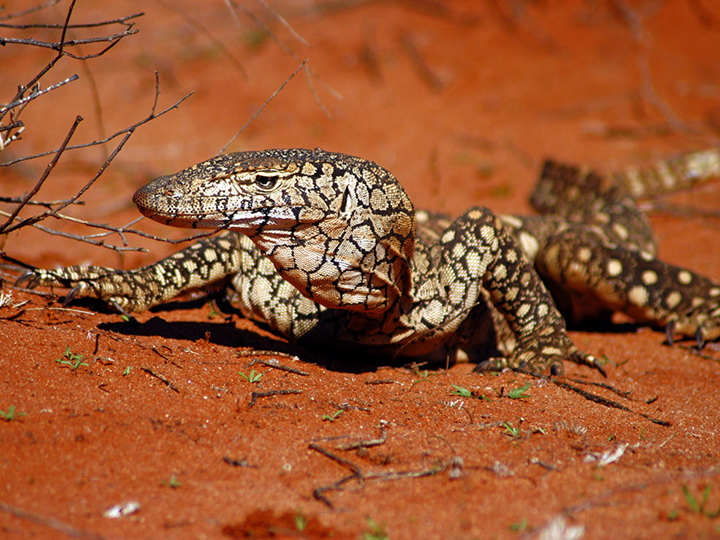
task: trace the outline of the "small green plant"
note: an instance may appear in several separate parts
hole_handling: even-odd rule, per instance
[[[167,487],[169,487],[173,489],[176,489],[182,486],[182,482],[178,479],[176,475],[172,474],[169,480],[162,481],[161,484]]]
[[[523,519],[519,522],[515,522],[510,525],[510,530],[516,532],[522,532],[526,530],[528,526],[528,521],[527,519]]]
[[[598,359],[598,363],[602,365],[606,365],[610,363],[615,363],[605,354],[604,354]]]
[[[124,376],[126,376],[130,374],[131,368],[130,366],[127,366],[124,370],[122,374]]]
[[[298,512],[293,517],[295,527],[298,532],[303,532],[307,526],[308,520],[302,513]]]
[[[131,320],[129,316],[125,314],[121,314],[120,316],[121,320],[127,323],[129,323]]]
[[[429,380],[430,374],[428,370],[424,370],[422,371],[418,371],[417,374],[419,378],[413,381],[411,387],[411,388],[417,384],[423,382],[428,382]]]
[[[82,366],[88,366],[88,364],[83,361],[84,355],[76,354],[71,352],[69,345],[68,345],[62,357],[57,359],[56,358],[56,362],[61,364],[70,366],[75,371]]]
[[[468,398],[473,397],[473,392],[468,389],[453,384],[452,386],[455,389],[450,392],[453,395],[457,395],[459,396]]]
[[[508,395],[509,399],[526,399],[531,397],[530,395],[525,393],[531,386],[531,382],[527,382],[526,384],[520,387],[509,390]]]
[[[485,401],[492,402],[492,399],[484,395],[477,392],[472,391],[466,388],[452,384],[453,389],[450,393],[451,395],[455,395],[467,398],[476,398]]]
[[[258,372],[256,372],[253,367],[248,375],[247,375],[241,371],[240,370],[239,374],[250,383],[258,383],[261,379],[263,375],[262,373]]]
[[[511,424],[507,422],[503,422],[503,426],[506,430],[506,434],[513,438],[520,438],[521,434],[521,431],[519,427],[515,427],[511,425]]]
[[[711,485],[709,484],[705,486],[702,493],[701,500],[697,500],[686,484],[682,484],[682,490],[688,504],[690,510],[696,513],[704,515],[712,519],[720,516],[720,505],[716,511],[707,510],[706,507],[709,497],[711,489]]]
[[[324,415],[320,418],[323,420],[330,421],[328,422],[333,422],[342,415],[343,411],[342,409],[338,409],[336,412],[331,415]]]
[[[369,530],[365,532],[362,536],[363,540],[388,540],[389,538],[385,526],[374,521],[372,518],[368,517],[366,520]]]
[[[0,410],[0,418],[8,422],[10,422],[22,416],[26,416],[27,413],[23,412],[16,412],[15,405],[10,406],[7,412]]]

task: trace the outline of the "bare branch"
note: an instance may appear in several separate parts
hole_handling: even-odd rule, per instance
[[[165,109],[158,111],[159,95],[159,76],[155,72],[155,93],[150,113],[143,119],[107,137],[84,144],[69,145],[82,118],[78,116],[58,149],[20,158],[0,165],[7,166],[44,156],[52,155],[50,162],[31,190],[20,197],[0,197],[0,202],[15,205],[9,212],[0,211],[0,216],[5,220],[0,227],[0,235],[6,235],[30,225],[48,234],[65,237],[118,251],[147,251],[143,248],[129,246],[126,235],[131,234],[152,239],[177,243],[185,240],[172,241],[139,231],[131,228],[138,220],[121,227],[87,221],[64,214],[62,210],[70,205],[85,204],[79,200],[96,182],[119,153],[136,129],[177,107],[192,94],[187,95]],[[54,49],[58,53],[25,85],[19,85],[15,96],[7,104],[0,104],[0,121],[9,113],[11,122],[0,126],[0,138],[0,149],[9,142],[16,139],[25,127],[18,117],[26,106],[54,90],[79,78],[77,74],[40,90],[39,80],[48,73],[63,56],[83,60],[100,56],[118,43],[123,37],[136,33],[130,21],[142,15],[136,14],[116,19],[84,24],[70,24],[76,0],[72,0],[68,8],[62,25],[31,24],[21,25],[2,24],[0,27],[22,30],[45,28],[62,31],[59,40],[52,42],[41,41],[34,38],[21,39],[0,38],[0,44],[12,43],[22,46],[38,46]],[[117,138],[122,137],[112,153],[107,157],[91,179],[69,198],[51,201],[38,201],[32,200],[49,177],[63,154],[69,150],[102,145]],[[127,27],[124,31],[108,36],[95,36],[85,39],[67,39],[68,29],[102,27],[120,23]],[[38,223],[49,218],[73,222],[99,231],[91,234],[74,234],[42,226]],[[77,47],[100,42],[110,43],[100,51],[93,54],[72,54],[67,51],[67,47]],[[46,209],[23,219],[19,214],[28,206],[40,206]],[[108,243],[108,237],[115,234],[119,236],[121,246]],[[55,3],[51,2],[23,13],[29,13]],[[207,236],[211,233],[191,238]]]
[[[283,89],[296,75],[306,64],[308,60],[304,60],[300,65],[276,90],[262,105],[255,113],[240,129],[221,150],[218,155],[224,153],[226,150],[236,139],[259,115],[264,109]]]
[[[309,42],[304,39],[289,23],[285,18],[276,11],[271,8],[264,0],[255,0],[267,10],[272,13],[279,22],[288,29],[295,38],[309,48],[310,46]]]
[[[190,92],[170,106],[164,109],[160,113],[155,113],[159,91],[156,84],[156,94],[152,112],[145,118],[128,127],[118,131],[107,138],[77,145],[68,146],[65,150],[74,150],[98,145],[106,143],[114,139],[119,136],[134,130],[143,125],[159,117],[176,108],[195,92]],[[53,150],[19,158],[6,162],[0,163],[0,167],[13,165],[22,162],[54,154],[58,150]],[[157,80],[157,72],[156,74],[156,82]]]
[[[30,200],[25,204],[29,205],[33,205],[44,206],[48,208],[57,205],[62,204],[66,200],[48,201],[38,201]],[[0,197],[0,203],[8,203],[15,204],[20,203],[23,199],[23,197]],[[76,201],[72,204],[79,205],[83,205],[86,203],[83,201]]]
[[[23,11],[9,14],[0,17],[0,20],[8,20],[21,17],[26,15],[32,13],[39,11],[48,7],[57,4],[62,0],[49,0],[48,2],[35,6]]]
[[[4,113],[9,110],[27,103],[53,90],[79,79],[79,75],[75,74],[67,78],[42,90],[33,93],[26,97],[13,102],[9,104],[0,106],[0,113]]]
[[[107,21],[92,23],[75,24],[67,25],[68,30],[69,29],[91,28],[116,24],[123,24],[130,27],[132,25],[126,24],[129,20],[138,18],[145,15],[143,11],[135,14]],[[51,29],[61,29],[65,28],[65,25],[42,24],[23,24],[25,25],[0,23],[0,28],[7,28],[23,30],[40,28]],[[14,17],[10,16],[5,19],[0,19],[1,20],[6,20]],[[53,4],[58,2],[61,0],[53,0]]]
[[[246,8],[237,4],[234,0],[225,0],[229,8],[234,8],[240,10],[245,14],[266,33],[274,40],[283,51],[297,61],[302,62],[303,60],[283,41],[258,17]],[[317,104],[328,118],[332,118],[329,112],[320,100],[312,81],[313,77],[319,79],[319,75],[306,64],[304,68],[308,77],[309,85]],[[326,89],[337,99],[342,99],[342,95],[330,86],[323,82]],[[289,29],[297,39],[310,48],[310,45],[290,27]],[[278,20],[285,21],[283,17],[270,8],[266,4],[262,3]],[[235,17],[234,11],[231,11]]]
[[[87,44],[109,42],[115,42],[129,35],[137,34],[138,30],[128,29],[120,33],[108,36],[79,39],[73,39],[64,41],[52,42],[39,41],[33,38],[10,38],[0,37],[0,46],[4,46],[8,44],[16,44],[29,45],[44,48],[52,49],[58,51],[63,51],[65,47],[69,47]],[[65,52],[67,55],[77,59],[85,59],[94,57],[98,55],[91,55],[83,56],[75,55]],[[105,48],[103,51],[109,50]]]
[[[215,45],[221,49],[238,71],[246,80],[249,78],[246,71],[240,62],[224,44],[207,28],[203,25],[194,17],[192,17],[182,10],[174,3],[170,3],[163,0],[156,0],[162,5],[177,12],[189,23],[199,31],[210,39]]]
[[[0,232],[9,233],[21,227],[34,224],[50,216],[57,217],[57,211],[62,209],[73,203],[91,187],[104,172],[109,165],[114,159],[134,132],[134,130],[130,130],[124,137],[115,149],[105,161],[96,174],[75,194],[67,201],[61,204],[57,210],[49,210],[26,219],[17,224],[6,228],[0,226]],[[59,157],[63,150],[57,155]]]
[[[6,234],[19,227],[9,227],[27,203],[39,190],[54,168],[76,130],[78,125],[83,120],[81,116],[77,116],[66,137],[50,164],[46,167],[45,171],[34,187],[23,199],[18,205],[4,224],[0,226],[0,233]]]

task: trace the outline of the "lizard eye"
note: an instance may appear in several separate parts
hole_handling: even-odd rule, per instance
[[[269,190],[275,187],[278,181],[278,176],[273,173],[257,173],[255,177],[255,184],[260,188],[264,190]]]

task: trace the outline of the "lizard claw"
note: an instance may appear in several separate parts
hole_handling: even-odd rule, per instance
[[[698,326],[695,333],[695,337],[697,344],[697,346],[698,350],[702,350],[704,347],[705,343],[704,334],[703,330],[701,326]]]
[[[563,365],[559,363],[553,363],[550,367],[550,374],[553,376],[563,376],[565,372],[564,369]]]
[[[672,320],[667,323],[667,324],[665,329],[668,342],[669,345],[672,346],[674,342],[673,339],[674,334],[676,325],[676,320]]]
[[[499,360],[495,358],[491,358],[478,363],[473,370],[474,373],[478,373],[497,372],[503,369]]]
[[[592,363],[592,367],[600,372],[603,376],[603,377],[607,378],[607,372],[597,360],[597,359],[593,358]]]
[[[68,306],[77,296],[78,298],[84,287],[84,283],[80,283],[72,288],[68,293],[63,301],[63,306]]]
[[[21,288],[34,289],[39,283],[39,278],[37,274],[33,271],[28,271],[19,277],[16,281],[14,286]]]

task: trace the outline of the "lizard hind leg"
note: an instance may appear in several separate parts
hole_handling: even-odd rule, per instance
[[[699,340],[714,340],[720,337],[720,284],[689,270],[661,261],[649,253],[607,243],[606,239],[591,229],[580,226],[572,226],[548,239],[547,243],[537,256],[535,265],[542,278],[557,295],[565,293],[576,311],[564,314],[575,323],[581,323],[584,313],[578,310],[592,306],[595,311],[621,311],[639,322],[666,329],[671,338],[675,335]]]

